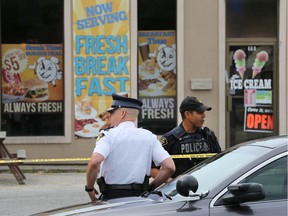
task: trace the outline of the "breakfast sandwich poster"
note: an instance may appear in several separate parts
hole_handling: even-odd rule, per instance
[[[74,84],[75,114],[74,129],[76,137],[92,138],[97,136],[99,132],[108,122],[100,115],[111,106],[113,93],[130,92],[130,49],[129,26],[129,0],[73,0],[73,40]]]
[[[62,113],[64,109],[63,104],[64,97],[63,94],[63,49],[62,44],[2,44],[2,67],[1,71],[2,77],[2,87],[1,91],[2,95],[1,99],[2,107],[2,114],[7,113]]]
[[[138,31],[138,92],[139,98],[143,103],[138,123],[142,127],[150,130],[157,134],[161,134],[171,129],[176,126],[177,118],[176,114],[177,108],[177,90],[176,53],[176,31],[170,30],[158,30],[153,31]],[[161,121],[162,128],[158,127]]]

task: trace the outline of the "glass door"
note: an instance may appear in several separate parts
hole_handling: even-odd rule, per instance
[[[258,138],[272,136],[276,133],[277,128],[275,123],[277,114],[276,103],[277,94],[275,86],[277,86],[276,51],[276,42],[273,41],[264,43],[260,42],[243,42],[239,43],[235,42],[227,42],[227,61],[226,65],[227,71],[226,75],[227,117],[227,141],[228,147],[246,141]]]

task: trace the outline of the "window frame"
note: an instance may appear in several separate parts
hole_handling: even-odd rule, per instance
[[[65,92],[73,92],[72,81],[72,75],[73,67],[72,69],[73,63],[71,58],[72,48],[72,23],[71,16],[72,16],[71,12],[72,6],[69,0],[64,0],[64,33],[65,31],[64,38],[63,47],[64,53],[63,57],[64,65],[64,74],[66,74],[64,80],[64,108],[65,106],[64,113],[64,136],[35,136],[27,137],[23,136],[11,137],[6,137],[5,144],[24,144],[28,143],[31,144],[48,143],[46,144],[53,143],[71,143],[72,139],[72,125],[73,127],[72,120],[72,106],[71,108],[72,100],[72,95],[65,94]]]
[[[281,195],[285,195],[283,192],[283,188],[285,187],[285,177],[287,178],[287,155],[286,157],[284,156],[270,163],[256,171],[239,183],[251,183],[253,182],[262,184],[265,192],[265,198],[260,201],[265,201],[278,200],[285,199],[285,197],[281,197]],[[281,169],[284,164],[284,167],[286,162],[286,174],[283,178],[283,184],[278,184],[275,181],[275,175],[276,175],[275,171],[277,171],[277,167]],[[283,173],[276,173],[279,175],[283,175]],[[269,177],[269,179],[263,179],[264,176],[264,178]],[[287,187],[287,179],[286,180],[286,189]],[[270,177],[272,177],[273,175],[272,182]],[[287,200],[287,192],[286,194],[286,198]],[[276,183],[277,184],[270,184],[272,183]],[[274,189],[278,189],[278,194],[277,191],[277,190]],[[279,180],[281,179],[276,179]]]

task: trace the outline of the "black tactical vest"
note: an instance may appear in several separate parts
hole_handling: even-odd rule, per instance
[[[163,141],[163,147],[168,151],[170,155],[177,155],[194,154],[217,153],[221,151],[219,144],[216,137],[212,131],[208,128],[200,128],[194,133],[186,133],[182,125],[178,126],[171,131],[165,134],[163,139],[167,138],[166,139],[166,145]],[[174,178],[179,175],[191,168],[207,158],[173,158],[176,166],[176,171],[172,177]]]

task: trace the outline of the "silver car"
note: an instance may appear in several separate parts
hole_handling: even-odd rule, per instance
[[[215,156],[206,160],[169,183],[158,188],[153,193],[146,192],[140,197],[134,197],[114,199],[110,201],[71,207],[43,213],[38,215],[99,215],[103,216],[108,215],[127,216],[144,215],[157,215],[190,216],[195,215],[216,216],[231,215],[287,216],[287,162],[288,136],[279,136],[251,141],[234,146]]]

